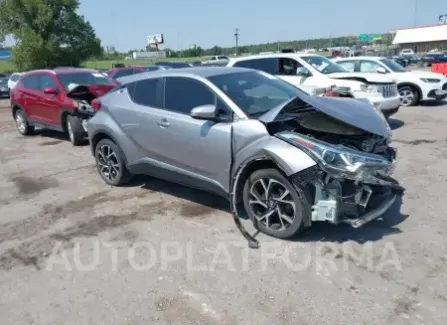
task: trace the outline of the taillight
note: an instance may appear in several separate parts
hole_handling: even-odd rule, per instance
[[[93,110],[98,111],[101,107],[101,103],[99,99],[94,99],[91,103],[91,105],[93,109]]]

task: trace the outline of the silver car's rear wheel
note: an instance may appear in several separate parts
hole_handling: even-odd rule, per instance
[[[267,234],[280,238],[288,238],[293,236],[301,230],[303,221],[305,203],[301,199],[293,186],[278,170],[272,169],[257,170],[248,178],[244,188],[243,196],[244,206],[249,216],[259,230]]]

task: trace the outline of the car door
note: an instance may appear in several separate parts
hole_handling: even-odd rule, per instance
[[[383,66],[378,63],[374,61],[368,60],[359,60],[359,72],[377,73],[377,72],[379,68],[383,68]]]
[[[62,96],[61,90],[58,85],[55,79],[55,76],[48,73],[41,73],[43,74],[38,74],[39,78],[39,95],[36,102],[37,110],[42,120],[46,124],[60,126],[61,122],[60,115],[59,116],[60,111],[61,101],[60,97]],[[47,94],[43,92],[47,88],[53,88],[59,93],[55,94]]]
[[[21,81],[23,85],[20,90],[20,97],[21,97],[19,101],[25,111],[27,118],[31,121],[42,122],[43,117],[39,115],[38,106],[38,101],[40,92],[39,83],[39,76],[35,74],[31,74],[24,77]]]
[[[301,75],[297,75],[297,71],[300,71],[300,69],[306,69],[303,65],[293,58],[289,58],[285,57],[286,58],[279,58],[279,72],[278,77],[295,86],[302,89],[307,91],[311,91],[314,87],[311,89],[306,85],[305,81],[312,76]]]
[[[346,60],[337,62],[336,63],[341,66],[346,70],[350,72],[356,72],[356,60]]]
[[[165,164],[177,169],[183,179],[182,181],[188,185],[219,193],[228,191],[229,174],[231,165],[231,122],[223,123],[195,119],[190,116],[191,110],[195,107],[208,104],[216,105],[218,111],[231,121],[232,114],[230,110],[207,85],[198,80],[184,77],[166,77],[165,82],[164,110],[162,115],[155,121],[158,127],[158,154]]]

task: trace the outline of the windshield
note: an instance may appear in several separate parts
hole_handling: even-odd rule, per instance
[[[386,59],[380,59],[380,63],[381,62],[387,66],[388,68],[394,72],[398,72],[398,73],[402,72],[406,72],[409,70],[407,70],[399,64],[396,62],[392,60]]]
[[[302,56],[301,59],[308,63],[310,65],[321,73],[325,74],[329,74],[341,72],[349,72],[346,70],[341,66],[333,62],[327,58],[320,56]]]
[[[299,96],[308,96],[308,94],[286,82],[268,74],[260,71],[249,71],[245,72],[240,72],[218,75],[207,78],[221,90],[245,113],[249,116],[258,116],[286,102],[292,98]]]
[[[68,73],[58,74],[57,77],[66,92],[70,91],[74,88],[79,85],[94,85],[98,84],[115,85],[110,79],[106,78],[103,74],[99,73],[83,72],[79,72],[75,73]]]

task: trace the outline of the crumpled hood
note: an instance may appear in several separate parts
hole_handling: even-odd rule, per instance
[[[75,99],[90,101],[107,93],[116,86],[112,85],[104,84],[96,84],[94,85],[79,85],[75,86],[67,93],[67,97]]]
[[[337,73],[333,73],[328,75],[331,79],[340,79],[355,80],[359,80],[363,79],[365,82],[372,83],[391,83],[395,82],[395,79],[385,75],[378,73],[355,72],[341,72]]]
[[[318,111],[327,115],[330,117],[354,127],[385,138],[389,136],[391,132],[389,125],[384,116],[371,104],[362,100],[351,98],[323,97],[309,96],[301,93],[300,95],[292,99],[265,113],[258,118],[262,122],[267,124],[276,121],[280,114],[290,118],[295,114],[299,114],[300,110],[305,110],[306,103]]]

